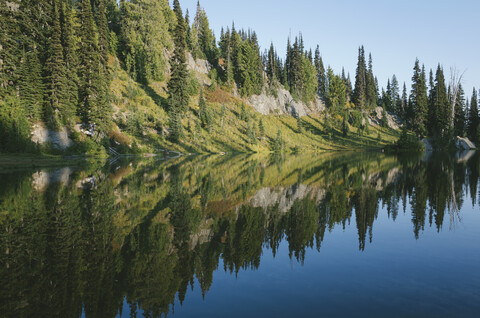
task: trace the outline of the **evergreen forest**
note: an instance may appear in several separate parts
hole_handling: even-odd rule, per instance
[[[0,153],[67,153],[72,154],[149,153],[169,150],[183,152],[247,152],[379,148],[396,141],[401,135],[399,127],[390,127],[387,117],[392,116],[402,123],[402,133],[420,139],[430,136],[435,143],[445,148],[452,144],[455,136],[466,136],[475,143],[480,141],[480,121],[478,107],[478,91],[464,92],[459,76],[450,76],[440,64],[428,70],[418,59],[412,62],[411,83],[400,83],[394,74],[383,87],[375,76],[372,55],[359,46],[356,73],[351,76],[343,70],[333,70],[322,58],[319,44],[314,49],[305,47],[302,34],[287,39],[285,56],[279,56],[276,47],[261,48],[255,31],[226,25],[217,36],[213,31],[206,13],[199,2],[194,14],[182,9],[179,0],[138,0],[0,0],[0,147]],[[285,114],[280,111],[262,115],[251,96],[267,96],[278,99],[281,94],[291,96],[290,103],[303,104],[308,111],[304,114],[295,110]],[[42,129],[53,135],[66,131],[69,146],[60,148],[54,142],[39,142],[31,135]],[[378,114],[378,108],[381,112],[378,122],[372,124],[372,113]]]

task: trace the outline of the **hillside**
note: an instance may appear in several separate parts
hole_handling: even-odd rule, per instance
[[[77,154],[123,154],[176,152],[187,153],[217,153],[285,151],[290,152],[365,149],[380,148],[396,140],[400,133],[383,124],[383,112],[375,109],[380,103],[376,97],[364,105],[356,101],[349,77],[335,75],[330,67],[325,70],[317,47],[314,58],[311,50],[304,50],[301,36],[288,44],[289,52],[284,64],[272,47],[266,55],[261,55],[255,31],[228,29],[216,41],[204,10],[199,5],[193,24],[183,13],[177,0],[171,8],[166,0],[152,2],[145,0],[120,2],[103,0],[96,2],[78,1],[73,7],[69,1],[59,0],[52,3],[1,3],[0,8],[4,17],[1,21],[7,36],[0,38],[0,152],[12,153]],[[36,18],[35,12],[46,13],[41,21]]]

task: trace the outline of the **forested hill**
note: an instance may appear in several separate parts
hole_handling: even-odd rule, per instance
[[[0,152],[113,153],[157,152],[166,149],[184,152],[205,152],[313,150],[378,147],[395,140],[400,133],[389,128],[389,119],[396,119],[395,127],[401,122],[418,137],[431,136],[446,142],[456,135],[466,135],[478,142],[479,121],[476,90],[466,103],[462,88],[455,80],[447,85],[441,65],[427,78],[425,67],[415,60],[411,85],[403,84],[402,91],[395,75],[382,90],[374,74],[372,56],[368,54],[368,63],[363,46],[359,48],[357,70],[353,79],[342,70],[337,73],[323,62],[319,46],[314,50],[305,47],[301,34],[288,42],[286,56],[281,58],[273,44],[266,50],[259,47],[257,34],[251,30],[237,29],[234,25],[225,27],[217,39],[209,26],[208,16],[199,3],[194,15],[182,10],[178,0],[171,7],[167,0],[35,0],[0,0],[0,136]],[[258,113],[260,101],[268,104],[269,114]]]

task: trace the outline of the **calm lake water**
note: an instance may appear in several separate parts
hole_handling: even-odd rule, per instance
[[[295,156],[234,156],[186,157],[167,160],[155,158],[73,163],[69,167],[14,169],[0,168],[0,317],[375,317],[480,317],[480,261],[479,154],[416,156],[397,157],[374,153]]]

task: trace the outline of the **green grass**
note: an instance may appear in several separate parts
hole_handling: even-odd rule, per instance
[[[113,73],[111,88],[114,110],[114,128],[109,136],[130,149],[134,143],[142,153],[154,153],[165,149],[188,153],[208,153],[271,152],[273,141],[276,137],[278,129],[282,132],[286,152],[315,152],[368,149],[378,149],[394,142],[399,138],[399,132],[391,129],[370,126],[369,134],[358,135],[356,129],[351,126],[349,134],[344,137],[339,126],[332,129],[327,129],[323,115],[301,117],[304,128],[302,133],[297,132],[297,119],[287,115],[262,115],[255,111],[250,105],[246,104],[247,119],[241,119],[240,110],[242,101],[229,93],[229,88],[205,88],[205,97],[213,115],[214,122],[209,129],[199,127],[198,104],[198,96],[191,96],[189,108],[183,120],[184,131],[185,135],[177,145],[168,141],[168,115],[165,109],[167,101],[166,82],[155,82],[146,87],[134,82],[116,61],[111,62]],[[247,135],[248,121],[258,137],[255,144]],[[262,118],[265,135],[260,137],[259,123]],[[221,111],[223,102],[227,108],[222,120]],[[136,127],[141,127],[141,131],[137,131]]]

